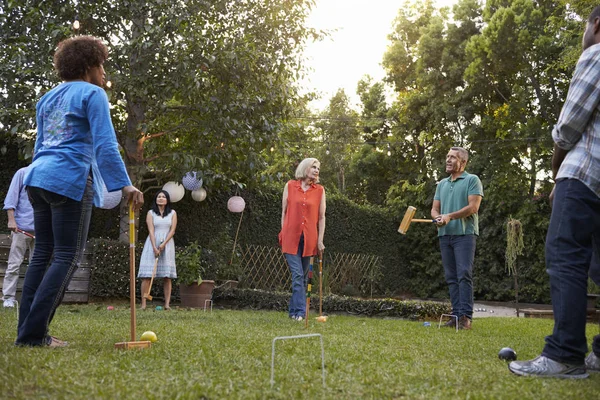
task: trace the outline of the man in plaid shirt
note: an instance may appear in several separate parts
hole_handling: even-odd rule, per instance
[[[561,114],[552,134],[555,143],[552,167],[555,186],[550,197],[553,208],[546,240],[546,265],[550,280],[551,295],[555,322],[553,333],[546,337],[546,344],[540,356],[531,361],[514,361],[509,364],[509,370],[518,375],[566,378],[587,378],[587,371],[600,371],[600,335],[595,336],[591,353],[585,357],[588,348],[585,334],[588,273],[591,263],[596,270],[600,245],[600,5],[594,9],[589,17],[583,39],[583,52],[577,64]]]

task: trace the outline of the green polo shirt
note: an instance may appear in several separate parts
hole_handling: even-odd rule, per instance
[[[478,195],[483,197],[483,189],[480,179],[475,175],[470,174],[465,172],[455,180],[451,182],[451,176],[440,181],[437,186],[434,199],[440,201],[441,214],[448,214],[460,210],[468,205],[468,196],[473,195]],[[478,213],[469,216],[469,217],[451,221],[446,225],[442,227],[438,227],[438,236],[451,235],[479,235],[478,220]]]

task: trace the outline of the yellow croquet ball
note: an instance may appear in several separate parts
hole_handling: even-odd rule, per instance
[[[315,319],[319,322],[326,322],[327,320],[327,316],[319,316]]]
[[[154,332],[150,331],[145,331],[141,336],[141,341],[148,341],[153,342],[153,343],[157,341],[157,336]]]

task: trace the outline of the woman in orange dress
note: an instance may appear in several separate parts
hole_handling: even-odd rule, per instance
[[[316,184],[319,182],[320,162],[314,158],[306,158],[298,166],[295,173],[295,180],[288,181],[284,188],[282,202],[282,217],[281,221],[282,229],[278,237],[292,276],[292,294],[289,307],[289,317],[301,321],[304,317],[306,309],[305,303],[306,287],[310,258],[322,252],[325,248],[323,241],[325,226],[326,197],[323,186]]]

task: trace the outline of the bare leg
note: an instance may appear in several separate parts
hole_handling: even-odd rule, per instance
[[[141,296],[142,294],[141,301],[141,309],[146,309],[146,299],[143,295],[148,292],[150,281],[150,279],[146,278],[142,278],[141,281]]]
[[[169,278],[163,278],[163,286],[165,301],[165,309],[168,310],[170,309],[170,300],[172,288],[172,280]]]

